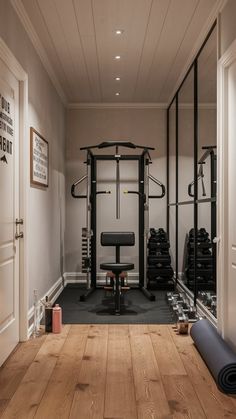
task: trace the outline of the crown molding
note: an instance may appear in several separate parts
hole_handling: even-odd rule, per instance
[[[100,102],[102,103],[69,103],[67,106],[68,109],[121,109],[159,109],[166,110],[167,108],[167,103],[136,103],[129,102],[119,103],[104,103]]]
[[[28,80],[28,78],[27,74],[23,68],[12,53],[10,49],[9,49],[7,45],[1,37],[0,38],[0,57],[4,62],[10,69],[11,71],[18,80],[23,81]]]
[[[217,0],[213,9],[201,31],[195,43],[186,63],[183,68],[182,72],[181,72],[179,77],[169,98],[168,103],[169,104],[172,100],[183,80],[187,72],[194,60],[204,41],[214,22],[216,20],[228,1],[229,0]]]
[[[48,58],[48,56],[31,22],[27,13],[21,0],[11,0],[11,3],[18,16],[36,51],[44,67],[47,72],[49,77],[59,96],[65,106],[67,105],[67,100],[66,95],[58,79]]]
[[[155,109],[166,110],[168,106],[166,103],[69,103],[66,107],[70,110],[76,110],[97,109]],[[216,103],[199,103],[198,108],[201,109],[216,109]],[[183,103],[179,105],[179,109],[193,109],[194,107],[192,103]]]

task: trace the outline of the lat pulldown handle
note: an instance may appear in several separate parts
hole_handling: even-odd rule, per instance
[[[152,175],[150,174],[149,173],[148,177],[150,180],[160,187],[161,187],[161,194],[159,195],[149,195],[149,199],[159,199],[164,197],[166,193],[166,190],[164,184],[162,183]]]
[[[75,192],[75,188],[86,179],[87,179],[87,177],[89,176],[85,175],[83,176],[77,181],[72,184],[71,189],[71,194],[74,198],[78,198],[82,199],[87,198],[87,195],[76,195]]]
[[[84,176],[74,183],[71,187],[71,195],[75,198],[79,199],[83,199],[87,198],[87,195],[79,195],[75,193],[75,188],[86,179],[87,179],[87,175],[84,175]],[[96,194],[111,194],[111,191],[108,191],[105,190],[101,191],[97,191]]]
[[[200,165],[197,179],[197,183],[200,179],[201,180],[202,188],[202,196],[206,196],[206,192],[203,177],[204,179],[203,165],[206,162],[199,162],[199,166]],[[188,186],[188,194],[190,197],[194,197],[194,193],[192,193],[192,188],[195,183],[193,180]]]

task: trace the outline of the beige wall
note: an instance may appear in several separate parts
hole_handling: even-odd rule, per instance
[[[64,194],[65,188],[64,163],[65,155],[64,151],[65,129],[65,110],[32,44],[14,11],[9,0],[0,0],[0,35],[13,53],[28,75],[29,83],[29,117],[28,126],[32,126],[42,134],[49,142],[50,161],[49,180],[49,188],[45,190],[31,188],[28,177],[29,199],[29,235],[28,239],[29,249],[29,307],[33,305],[33,290],[38,289],[39,297],[43,296],[53,285],[61,275],[61,269],[63,253],[65,206]],[[24,157],[28,159],[29,155]]]
[[[166,185],[166,111],[157,109],[88,109],[86,110],[69,110],[67,116],[66,166],[66,246],[66,272],[81,272],[81,229],[85,224],[85,202],[73,199],[70,194],[71,184],[85,173],[86,168],[83,162],[85,158],[85,153],[80,151],[81,146],[95,144],[107,139],[114,140],[120,140],[129,139],[137,144],[153,146],[157,149],[152,153],[153,163],[150,167],[150,172]],[[135,231],[137,240],[138,214],[137,200],[136,196],[125,195],[121,194],[121,220],[115,220],[115,168],[114,164],[103,163],[98,169],[98,189],[110,189],[113,193],[109,195],[98,196],[97,200],[98,204],[97,216],[98,234],[103,230],[130,230]],[[166,228],[166,199],[150,202],[150,226]],[[121,190],[129,188],[137,189],[137,169],[135,165],[121,162]],[[108,258],[113,259],[114,249],[102,248],[98,245],[98,262]],[[131,258],[135,264],[135,269],[137,273],[138,249],[124,249],[122,254],[125,259]],[[122,152],[127,154],[127,150],[122,148]]]

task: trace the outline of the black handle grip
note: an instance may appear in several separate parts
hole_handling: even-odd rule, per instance
[[[75,193],[75,189],[76,185],[74,183],[71,187],[71,194],[73,197],[74,198],[78,198],[83,199],[87,198],[87,195],[76,195]]]
[[[188,194],[190,197],[194,197],[194,193],[193,195],[192,190],[193,183],[190,183],[188,186]]]
[[[162,190],[162,193],[159,195],[149,195],[149,199],[159,199],[164,197],[166,193],[166,190],[164,185],[162,183],[160,186]]]

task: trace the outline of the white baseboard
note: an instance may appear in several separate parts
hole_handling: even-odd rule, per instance
[[[65,285],[70,284],[76,283],[81,284],[85,284],[86,282],[86,275],[85,273],[77,272],[65,272],[64,275]],[[137,272],[133,272],[128,274],[128,280],[130,284],[137,284],[139,280],[139,273]],[[97,273],[97,281],[98,285],[104,285],[106,281],[106,273],[104,272],[101,272]]]
[[[54,303],[64,288],[64,281],[63,277],[60,277],[46,293],[39,299],[44,300],[45,300],[46,296],[48,296],[48,299],[53,303]],[[28,311],[28,338],[32,335],[34,326],[34,306],[32,306]],[[37,320],[38,324],[39,324],[43,317],[44,311],[43,305],[40,305],[38,309],[38,316]]]
[[[74,283],[81,284],[86,284],[86,274],[79,272],[65,272],[62,277],[59,278],[54,284],[40,299],[44,300],[47,295],[49,299],[53,304],[54,303],[63,290],[65,285]],[[34,305],[28,311],[28,339],[32,335],[34,326]],[[129,283],[134,285],[138,284],[139,274],[140,273],[134,272],[128,274],[128,279]],[[97,275],[97,281],[98,285],[105,285],[106,281],[106,272],[98,272]],[[43,305],[40,305],[38,311],[37,322],[39,324],[43,317],[44,311]]]

